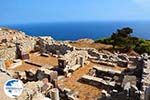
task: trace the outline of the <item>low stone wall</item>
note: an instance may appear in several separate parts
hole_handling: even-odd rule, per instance
[[[48,45],[46,46],[46,50],[54,54],[57,54],[58,53],[62,55],[66,54],[68,50],[71,51],[73,50],[73,47],[69,47],[68,45],[63,45],[51,44],[53,45]]]
[[[95,49],[89,49],[87,50],[89,55],[97,58],[97,60],[100,56],[100,53]]]
[[[142,81],[142,89],[141,96],[141,100],[149,100],[150,96],[149,92],[150,90],[150,72],[149,74],[150,70],[150,60],[146,58],[144,58],[143,65],[143,69],[142,78],[141,83]],[[146,59],[146,60],[145,61],[145,59]]]
[[[73,49],[73,47],[69,45],[64,43],[64,42],[55,41],[52,39],[48,37],[42,37],[44,38],[40,37],[37,39],[36,38],[36,43],[35,50],[40,51],[42,53],[50,53],[58,55],[63,55],[67,53],[67,51],[72,51]]]
[[[23,41],[19,42],[20,45],[19,46],[21,50],[22,51],[28,53],[33,50],[34,50],[34,49],[36,42],[33,38],[33,40],[29,39],[25,40],[21,40]]]

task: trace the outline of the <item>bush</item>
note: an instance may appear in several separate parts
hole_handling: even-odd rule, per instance
[[[95,40],[95,43],[103,43],[108,44],[112,44],[112,42],[113,42],[111,38],[103,38],[101,39]]]
[[[135,51],[141,54],[143,53],[147,53],[150,54],[150,41],[141,39],[139,45],[137,45],[134,49]]]

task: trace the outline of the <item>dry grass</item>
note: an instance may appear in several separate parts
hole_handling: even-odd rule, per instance
[[[98,50],[105,49],[109,49],[113,47],[110,45],[108,45],[100,43],[92,43],[81,41],[79,42],[74,42],[69,44],[76,47],[87,48],[94,48]]]

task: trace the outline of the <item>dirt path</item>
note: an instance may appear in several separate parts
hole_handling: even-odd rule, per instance
[[[74,91],[79,93],[79,99],[82,100],[95,100],[99,95],[100,97],[101,90],[93,86],[85,84],[78,82],[78,81],[81,77],[82,76],[88,73],[90,68],[91,70],[94,64],[92,63],[88,64],[90,65],[86,65],[86,66],[79,69],[72,74],[71,77],[67,78],[60,82],[58,83],[62,84],[65,88],[68,88]]]

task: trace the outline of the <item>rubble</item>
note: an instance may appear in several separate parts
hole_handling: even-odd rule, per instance
[[[6,48],[8,47],[2,47],[4,48],[0,48],[0,59],[6,60],[10,60],[11,58],[11,60],[16,58],[17,54],[16,53],[16,47]]]
[[[17,40],[24,39],[25,38],[25,34],[23,32],[19,31],[6,28],[2,27],[4,28],[1,28],[0,33],[0,42],[10,42],[11,41],[12,42]]]
[[[95,94],[95,90],[101,97],[97,100],[125,100],[129,99],[134,100],[147,100],[150,98],[149,93],[150,79],[150,73],[149,75],[150,67],[150,56],[147,54],[139,55],[132,51],[127,54],[121,53],[112,53],[108,51],[104,50],[99,51],[94,48],[83,48],[71,46],[68,42],[87,42],[93,45],[93,40],[88,39],[84,39],[77,41],[55,41],[52,37],[48,36],[42,37],[34,37],[28,36],[21,32],[14,30],[10,30],[6,28],[2,28],[0,31],[0,73],[2,76],[1,82],[4,83],[4,79],[5,80],[13,78],[22,80],[25,88],[22,96],[18,97],[19,100],[25,100],[23,99],[32,100],[80,100],[80,97],[76,96],[81,93],[80,92],[87,91],[83,89],[86,87],[86,89],[90,88],[92,90],[86,92],[84,100],[89,95],[91,91]],[[26,67],[25,64],[30,65],[31,69],[26,68],[21,71],[16,69],[21,66]],[[63,88],[59,85],[64,83],[68,85],[65,86],[70,88],[68,89]],[[98,97],[88,97],[91,99]],[[63,80],[68,80],[65,82],[61,81]],[[4,38],[4,35],[9,36]],[[32,69],[34,65],[35,69]],[[75,83],[77,85],[71,85]],[[83,86],[80,88],[81,84]],[[72,90],[77,90],[73,92]],[[70,80],[74,80],[70,82]],[[78,92],[80,93],[74,93]]]
[[[51,92],[52,100],[60,100],[59,97],[59,92],[57,88],[53,88],[50,92]]]
[[[2,61],[0,58],[0,69],[2,70],[6,70],[6,67],[3,59]]]
[[[141,59],[143,63],[142,62],[143,66],[142,64],[143,69],[141,69],[142,71],[141,79],[142,78],[141,80],[142,84],[142,91],[141,96],[141,100],[148,100],[150,97],[149,93],[150,79],[150,72],[149,74],[150,66],[150,60],[147,58],[150,57],[146,54],[143,54]]]
[[[99,53],[99,58],[97,54],[97,58],[91,61],[98,64],[97,66],[93,66],[93,69],[90,70],[88,74],[81,77],[82,80],[81,81],[83,82],[97,87],[102,86],[105,90],[103,91],[108,90],[100,97],[102,98],[98,100],[120,100],[121,96],[123,97],[127,96],[128,97],[126,98],[122,98],[122,100],[127,100],[127,98],[132,98],[138,98],[135,100],[140,100],[140,90],[138,87],[139,84],[137,80],[137,79],[141,78],[137,75],[135,73],[139,73],[139,67],[142,65],[138,64],[141,62],[136,58],[138,57],[128,56],[124,54],[116,54],[106,55],[102,53]],[[114,94],[121,94],[123,95],[114,96]],[[118,66],[120,66],[120,70],[115,68]],[[114,92],[115,89],[118,92]],[[134,69],[130,69],[134,67]],[[89,58],[92,59],[94,58]],[[111,95],[106,95],[109,94]],[[139,63],[137,63],[138,61]],[[113,55],[115,56],[112,56]],[[111,91],[113,92],[110,92]]]
[[[137,81],[136,76],[132,76],[126,75],[126,77],[125,75],[122,83],[122,87],[124,87],[127,83],[131,83],[129,84],[136,86],[136,79]]]

